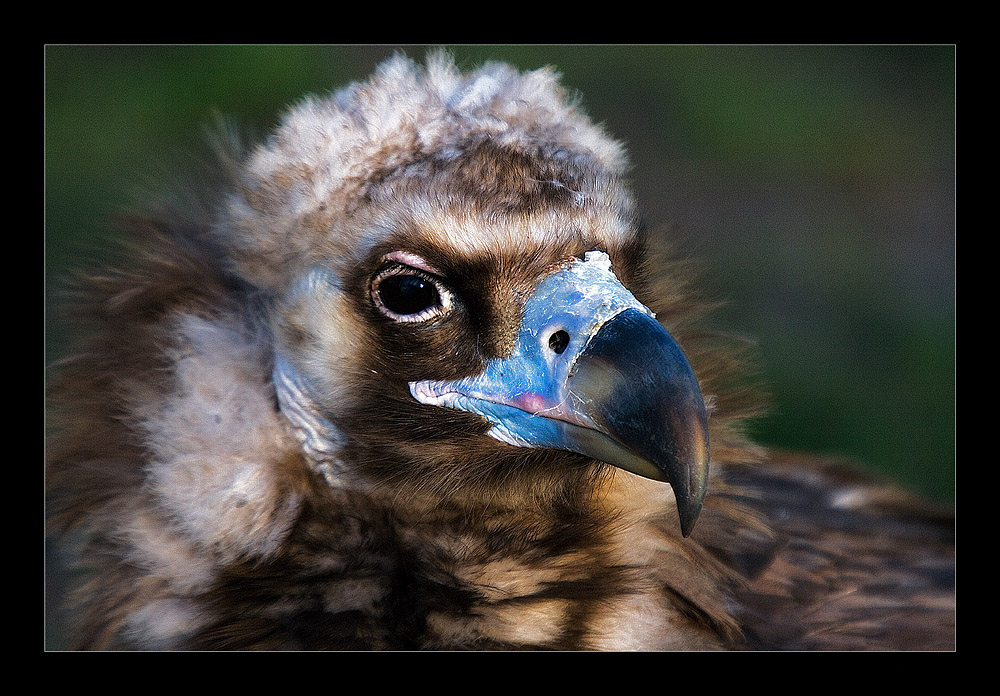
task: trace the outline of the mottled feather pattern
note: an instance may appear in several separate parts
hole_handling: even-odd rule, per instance
[[[871,646],[899,650],[955,648],[955,581],[954,526],[950,510],[923,502],[840,461],[796,457],[787,455],[773,455],[766,470],[731,469],[727,477],[749,495],[776,532],[774,546],[747,568],[750,579],[743,602],[749,613],[743,622],[753,643],[765,648],[861,650]]]

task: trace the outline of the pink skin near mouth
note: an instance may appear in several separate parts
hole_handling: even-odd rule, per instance
[[[512,400],[511,405],[530,413],[537,414],[541,411],[546,409],[544,398],[540,395],[532,392],[526,392]]]
[[[528,391],[512,398],[504,400],[496,400],[505,405],[514,407],[536,416],[557,420],[587,428],[594,428],[595,424],[590,419],[561,402],[554,404],[546,400],[544,396],[534,392]]]

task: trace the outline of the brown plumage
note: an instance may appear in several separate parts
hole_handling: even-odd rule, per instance
[[[269,141],[250,153],[227,152],[215,180],[197,182],[197,193],[130,219],[124,225],[133,243],[127,262],[87,279],[73,312],[83,336],[51,387],[55,436],[48,447],[53,527],[73,541],[90,575],[71,605],[77,647],[177,649],[951,649],[955,641],[951,517],[839,465],[767,453],[743,436],[742,423],[762,408],[733,345],[699,328],[710,304],[699,297],[685,268],[647,240],[624,183],[624,152],[569,102],[549,71],[521,74],[497,64],[463,76],[439,54],[423,69],[400,57],[382,65],[373,80],[295,107]],[[447,396],[476,376],[509,375],[517,360],[556,365],[572,355],[574,386],[562,400],[491,384],[493,402],[518,406],[512,422]],[[616,353],[608,332],[627,317],[650,342]],[[536,309],[552,309],[563,323],[534,349]],[[665,379],[640,359],[655,348],[679,371]],[[597,287],[616,299],[596,302],[584,325],[572,324]],[[630,424],[655,415],[649,438]],[[579,445],[580,425],[601,443]],[[611,374],[619,358],[639,367]],[[555,421],[559,435],[535,427]]]

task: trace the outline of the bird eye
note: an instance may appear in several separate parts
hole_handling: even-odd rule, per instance
[[[421,271],[401,265],[393,265],[379,273],[372,282],[372,297],[377,307],[388,317],[398,322],[419,322],[431,319],[444,313],[451,305],[451,295],[440,281]]]
[[[440,301],[436,287],[428,281],[418,276],[412,275],[396,275],[385,278],[379,286],[380,298],[384,306],[391,311],[400,315],[412,315],[419,314],[437,305]]]

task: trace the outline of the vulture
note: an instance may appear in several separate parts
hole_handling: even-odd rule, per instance
[[[77,342],[50,377],[46,480],[49,529],[80,570],[65,609],[72,650],[503,650],[507,651],[954,650],[955,640],[953,514],[837,461],[768,450],[750,441],[745,425],[765,407],[740,344],[708,326],[713,301],[700,292],[688,265],[645,228],[630,190],[625,147],[592,122],[552,68],[524,72],[499,62],[463,72],[443,51],[418,62],[398,54],[381,64],[370,79],[294,104],[264,141],[249,146],[221,127],[215,165],[122,219],[128,242],[114,261],[79,277],[67,315]]]

